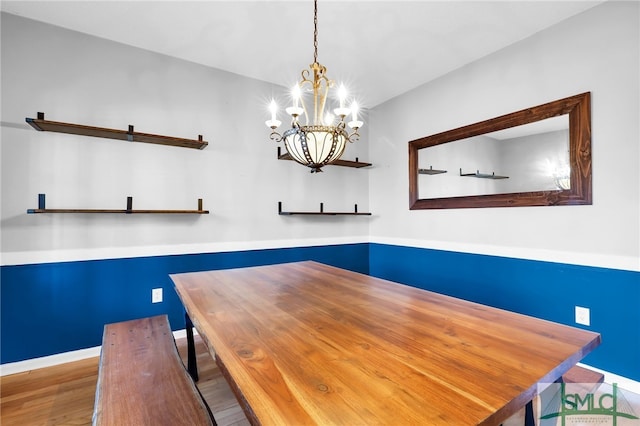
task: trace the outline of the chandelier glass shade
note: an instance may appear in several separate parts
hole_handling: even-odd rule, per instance
[[[322,167],[339,159],[344,152],[347,142],[353,142],[359,139],[358,129],[364,124],[358,120],[358,106],[354,101],[350,107],[345,107],[346,96],[346,89],[341,85],[338,91],[338,107],[334,108],[333,115],[325,110],[329,90],[335,87],[334,81],[329,79],[326,75],[326,67],[320,64],[317,59],[317,0],[314,0],[314,61],[309,68],[302,71],[300,81],[293,87],[292,94],[293,104],[285,110],[291,118],[291,127],[281,133],[277,131],[281,123],[277,118],[277,104],[272,100],[270,105],[271,119],[264,123],[272,130],[270,138],[278,142],[283,141],[286,148],[291,158],[301,164],[311,168],[311,172],[321,172]],[[351,120],[346,124],[346,118],[351,115]],[[300,122],[304,115],[305,125]],[[347,125],[351,130],[347,130]]]

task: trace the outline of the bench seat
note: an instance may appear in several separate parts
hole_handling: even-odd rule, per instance
[[[205,401],[184,367],[176,347],[166,314],[153,317],[105,325],[100,360],[93,419],[93,425],[215,425],[215,421]]]
[[[575,365],[566,373],[562,377],[562,382],[566,384],[568,388],[574,393],[587,393],[595,391],[604,381],[604,374]]]

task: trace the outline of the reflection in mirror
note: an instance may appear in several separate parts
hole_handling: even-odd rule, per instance
[[[573,205],[591,204],[592,196],[591,169],[590,92],[580,94],[418,139],[409,142],[409,195],[410,209],[425,209]]]
[[[419,198],[423,199],[459,196],[560,190],[569,189],[569,125],[568,114],[518,126],[420,150],[418,162],[419,172]]]

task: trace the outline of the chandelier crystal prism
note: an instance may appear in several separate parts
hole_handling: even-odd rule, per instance
[[[301,73],[301,79],[294,87],[292,91],[293,105],[285,109],[292,120],[290,128],[279,134],[277,130],[281,123],[277,118],[277,105],[273,99],[270,104],[271,118],[264,123],[271,129],[270,139],[278,142],[283,141],[286,149],[292,159],[301,164],[311,168],[311,173],[322,171],[322,167],[339,159],[344,152],[347,142],[356,142],[359,138],[358,129],[362,127],[363,122],[358,120],[358,106],[356,102],[352,103],[350,107],[345,107],[347,95],[344,85],[340,86],[337,93],[338,97],[338,106],[333,111],[334,115],[325,111],[329,90],[335,87],[335,83],[326,76],[326,68],[317,61],[318,48],[317,0],[314,0],[314,62]],[[348,131],[346,120],[351,114],[351,121],[347,124],[352,131]],[[303,115],[306,121],[304,125],[299,122]]]

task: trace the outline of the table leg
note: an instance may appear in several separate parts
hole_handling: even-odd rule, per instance
[[[533,401],[529,401],[526,406],[525,409],[525,420],[524,425],[527,426],[535,426],[535,422],[533,410]]]
[[[198,375],[196,355],[194,338],[193,331],[193,324],[190,318],[186,312],[185,314],[185,320],[187,340],[187,369],[193,380],[197,382],[199,379]]]

